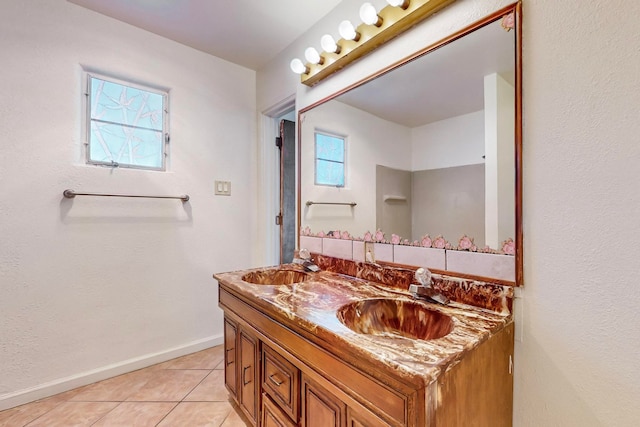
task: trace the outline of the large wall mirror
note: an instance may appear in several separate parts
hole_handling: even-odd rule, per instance
[[[520,5],[516,4],[497,12],[407,59],[299,112],[299,223],[303,234],[322,235],[338,230],[356,239],[366,240],[381,229],[387,241],[410,246],[433,246],[433,240],[441,236],[448,242],[447,249],[512,257],[514,275],[506,281],[522,285],[521,174],[521,68]],[[423,245],[426,235],[430,241]]]

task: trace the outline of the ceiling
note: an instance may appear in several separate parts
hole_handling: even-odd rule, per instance
[[[231,1],[211,0],[67,0],[73,3],[151,32],[245,67],[256,70],[260,69],[336,6],[342,0],[235,0]]]
[[[68,0],[68,1],[226,60],[256,70],[260,69],[333,9],[342,0],[234,0],[226,3],[221,0]],[[379,117],[412,127],[483,109],[484,98],[483,89],[483,77],[496,71],[513,84],[514,74],[514,32],[507,33],[497,21],[341,96],[338,100],[367,111]]]
[[[513,31],[507,32],[501,27],[500,22],[496,21],[441,48],[411,62],[340,96],[337,100],[370,113],[378,117],[410,127],[415,127],[441,120],[478,111],[484,109],[484,76],[495,73],[499,74],[514,87],[515,83],[515,35]]]

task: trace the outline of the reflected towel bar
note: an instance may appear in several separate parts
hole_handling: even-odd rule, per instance
[[[175,196],[154,196],[134,195],[112,194],[90,193],[82,193],[76,192],[70,189],[63,190],[63,196],[66,198],[73,198],[77,196],[92,196],[115,197],[143,198],[169,199],[179,199],[186,203],[190,199],[189,195]]]
[[[307,201],[306,204],[307,206],[318,205],[347,205],[353,207],[354,207],[358,204],[355,202],[319,202]]]

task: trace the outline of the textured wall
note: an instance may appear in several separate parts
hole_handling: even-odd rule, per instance
[[[543,1],[525,1],[524,50],[524,187],[525,277],[523,341],[516,346],[516,425],[603,426],[636,426],[640,417],[640,365],[637,360],[640,349],[640,293],[638,289],[640,225],[640,177],[636,171],[640,160],[640,35],[634,17],[640,16],[640,1]]]
[[[640,365],[637,360],[640,349],[640,293],[638,289],[640,250],[640,178],[637,167],[640,162],[640,49],[640,35],[635,17],[640,16],[640,3],[634,0],[590,1],[524,0],[524,233],[525,288],[518,307],[515,371],[514,426],[634,426],[640,417]],[[310,90],[297,84],[299,108],[306,105],[411,52],[439,35],[444,36],[510,1],[459,0],[428,22]],[[296,90],[281,80],[270,86],[268,77],[278,70],[286,71],[285,63],[302,52],[307,45],[314,45],[323,31],[332,31],[338,20],[320,22],[258,75],[259,103],[286,96]],[[334,14],[357,12],[357,1],[344,0]]]
[[[302,173],[302,226],[310,226],[313,231],[346,230],[356,236],[363,236],[366,231],[375,232],[376,224],[376,168],[378,164],[400,169],[409,169],[411,161],[411,130],[404,126],[384,120],[358,109],[337,101],[332,101],[306,113],[302,125],[302,136],[304,143],[301,151]],[[347,163],[345,188],[314,185],[314,133],[315,129],[346,136],[346,152]],[[308,200],[326,202],[349,202],[354,201],[359,204],[353,209],[347,206],[317,205],[308,207],[304,204]]]
[[[376,229],[380,229],[384,231],[387,239],[391,239],[393,233],[405,238],[412,239],[412,178],[413,174],[408,170],[391,168],[378,164],[376,167],[376,184],[375,188],[376,194]],[[390,196],[397,196],[400,200],[385,200]]]
[[[474,243],[479,247],[485,247],[485,164],[480,164],[416,171],[412,175],[412,187],[413,197],[412,214],[413,240],[420,240],[427,232],[433,238],[441,234],[450,242],[457,244],[458,240],[465,234],[474,239]]]
[[[483,157],[485,153],[484,120],[484,109],[476,112],[470,113],[423,125],[412,129],[412,170],[421,170],[442,168],[484,163]]]
[[[217,288],[211,273],[251,266],[248,247],[253,237],[255,117],[255,73],[71,4],[63,0],[2,1],[0,99],[0,408],[81,383],[105,370],[114,373],[123,366],[141,366],[147,357],[155,360],[216,342],[222,335],[222,317],[217,305]],[[81,107],[81,64],[112,74],[171,88],[171,168],[167,173],[90,167],[82,162]],[[88,191],[142,194],[191,194],[191,201],[116,199],[79,197],[72,201],[61,198],[64,188]],[[231,180],[233,185],[232,197],[213,197],[214,179]]]

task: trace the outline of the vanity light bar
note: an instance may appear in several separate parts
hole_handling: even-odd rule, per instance
[[[402,8],[408,1],[403,2],[401,6],[386,6],[378,12],[379,26],[361,23],[355,30],[359,36],[354,40],[341,39],[337,43],[337,53],[325,51],[321,54],[322,60],[319,64],[308,62],[304,73],[301,73],[301,83],[312,86],[372,51],[381,45],[401,34],[456,0],[410,0],[406,8]]]

